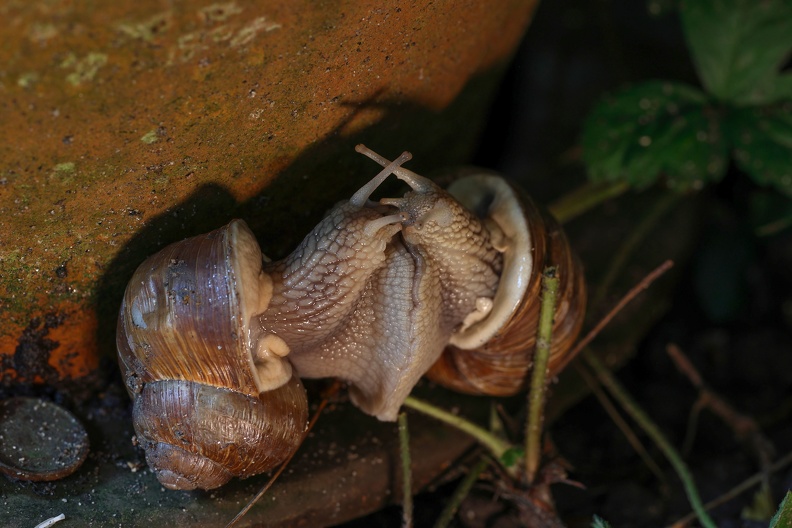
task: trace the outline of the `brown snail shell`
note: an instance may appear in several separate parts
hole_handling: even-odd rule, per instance
[[[277,389],[265,392],[258,398],[229,389],[179,380],[164,380],[146,384],[140,395],[136,398],[133,410],[138,440],[145,450],[148,464],[156,472],[161,484],[171,489],[211,489],[224,484],[233,477],[249,477],[271,469],[297,448],[304,430],[307,411],[307,402],[304,389],[296,377],[292,377],[289,383]]]
[[[146,450],[147,460],[164,486],[174,489],[215,488],[235,476],[250,476],[273,468],[300,444],[307,417],[307,396],[299,380],[291,374],[291,365],[279,358],[254,358],[250,345],[249,312],[260,309],[261,291],[271,288],[266,275],[261,274],[262,257],[252,233],[243,221],[235,221],[220,229],[170,245],[141,264],[131,280],[124,297],[117,336],[119,358],[133,402],[133,418],[138,440]],[[272,372],[286,371],[290,381],[276,389],[269,387]]]
[[[487,337],[470,335],[461,340],[456,336],[427,374],[428,378],[444,386],[463,393],[497,396],[510,396],[525,388],[532,365],[539,314],[542,270],[548,266],[555,266],[560,280],[554,320],[549,371],[550,376],[556,375],[563,359],[574,343],[582,327],[585,315],[586,285],[582,265],[557,221],[523,193],[493,175],[479,174],[459,179],[447,190],[473,211],[477,211],[482,218],[499,226],[504,233],[504,270],[495,300],[496,305],[501,291],[507,288],[519,297],[512,299],[500,317],[493,310],[491,316],[499,317],[496,327],[484,331]],[[532,258],[530,269],[511,274],[514,260],[520,260],[516,253],[526,253]],[[526,227],[528,235],[524,241],[516,242]],[[476,334],[475,324],[467,333]],[[519,217],[524,218],[524,226],[519,221]]]

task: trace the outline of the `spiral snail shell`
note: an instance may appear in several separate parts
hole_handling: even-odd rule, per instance
[[[539,317],[542,269],[551,266],[556,268],[559,278],[558,300],[555,311],[549,365],[549,376],[556,375],[581,330],[584,319],[586,300],[586,284],[582,266],[557,221],[522,193],[496,175],[478,173],[459,180],[447,189],[465,205],[501,228],[503,236],[500,248],[503,252],[504,266],[492,313],[485,321],[454,334],[441,357],[426,374],[428,378],[447,387],[463,393],[496,396],[512,396],[526,386],[531,367]]]
[[[536,290],[543,263],[554,262],[564,280],[564,297],[556,313],[557,336],[552,355],[559,358],[580,329],[586,291],[579,265],[558,226],[497,176],[481,174],[460,179],[447,192],[429,180],[401,167],[411,156],[406,152],[392,163],[360,145],[357,149],[385,167],[348,200],[337,204],[287,258],[269,263],[246,224],[240,219],[209,233],[172,244],[142,263],[127,286],[119,318],[117,340],[120,364],[133,402],[134,426],[149,463],[164,486],[175,489],[216,488],[235,476],[244,477],[268,470],[296,448],[302,438],[307,416],[307,399],[299,378],[335,377],[348,382],[353,403],[380,420],[394,420],[401,405],[419,378],[429,371],[435,381],[466,392],[501,395],[518,391],[530,369],[535,321]],[[393,173],[412,188],[402,197],[370,201],[371,193]]]
[[[133,404],[134,427],[149,464],[164,486],[173,489],[215,488],[235,476],[249,476],[269,470],[299,445],[307,417],[307,396],[298,378],[292,375],[289,364],[274,357],[256,357],[251,352],[249,320],[263,291],[271,286],[261,271],[261,255],[252,233],[242,221],[236,221],[223,228],[170,245],[142,263],[133,276],[123,300],[117,334],[119,360]],[[276,388],[275,378],[286,377],[287,382]]]

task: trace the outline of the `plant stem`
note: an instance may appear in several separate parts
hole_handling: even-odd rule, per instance
[[[413,524],[413,509],[411,483],[412,483],[411,460],[409,441],[409,434],[406,413],[403,412],[398,415],[398,427],[402,467],[403,491],[403,513],[402,528],[411,528]]]
[[[439,420],[456,428],[470,435],[485,447],[500,461],[504,453],[512,447],[509,443],[495,436],[485,429],[467,420],[442,409],[422,400],[420,400],[412,396],[408,396],[403,405]]]
[[[589,182],[579,187],[573,191],[561,197],[549,205],[548,209],[559,222],[563,224],[573,219],[611,198],[619,195],[625,192],[630,186],[624,182]]]
[[[471,469],[456,489],[440,516],[435,523],[434,528],[445,528],[450,524],[462,501],[469,493],[473,485],[489,463],[488,459],[482,456],[476,464]]]
[[[541,437],[543,421],[543,415],[550,351],[552,336],[552,331],[559,281],[555,267],[548,267],[543,271],[542,280],[542,295],[537,336],[532,369],[530,390],[528,396],[528,417],[525,430],[525,458],[526,478],[528,483],[532,483],[538,470],[541,457]]]
[[[574,365],[577,369],[578,374],[582,377],[603,408],[631,445],[634,451],[639,454],[643,462],[652,472],[661,484],[661,489],[666,490],[668,486],[665,476],[659,466],[649,454],[641,441],[631,427],[618,411],[615,405],[608,397],[602,387],[597,381],[588,369],[578,362]]]
[[[633,399],[623,386],[615,378],[612,374],[600,361],[596,356],[587,350],[582,354],[588,364],[595,372],[599,379],[617,401],[621,404],[624,409],[649,436],[661,450],[674,468],[682,482],[691,505],[704,528],[716,528],[716,524],[708,515],[700,497],[689,469],[679,454],[655,424]]]

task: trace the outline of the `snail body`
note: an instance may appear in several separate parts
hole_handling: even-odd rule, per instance
[[[307,399],[299,378],[335,377],[348,382],[353,403],[380,420],[394,420],[404,399],[424,373],[444,385],[471,393],[498,395],[518,391],[530,367],[535,326],[520,320],[536,316],[535,277],[545,261],[556,263],[561,275],[578,273],[565,282],[567,300],[559,304],[556,323],[564,337],[555,342],[554,357],[563,353],[563,344],[573,340],[582,322],[585,288],[579,266],[559,228],[541,215],[529,201],[525,202],[499,177],[484,174],[459,180],[448,191],[400,166],[411,157],[406,153],[391,163],[361,146],[359,150],[385,167],[348,200],[337,204],[288,257],[274,263],[265,258],[247,225],[238,219],[213,232],[172,244],[141,264],[127,287],[120,313],[117,340],[120,364],[132,399],[135,428],[150,465],[164,485],[173,489],[214,488],[235,476],[245,477],[270,469],[300,444],[307,419]],[[392,173],[412,187],[403,197],[369,201],[371,194]],[[551,229],[545,236],[527,230],[536,221],[540,231]],[[484,382],[476,381],[476,368],[482,371]]]

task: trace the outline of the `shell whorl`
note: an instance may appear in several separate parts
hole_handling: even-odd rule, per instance
[[[525,387],[532,364],[540,306],[541,272],[547,266],[555,266],[560,280],[557,305],[555,313],[549,365],[550,375],[555,375],[566,352],[570,350],[583,325],[586,301],[586,285],[581,263],[571,248],[563,231],[555,219],[537,206],[523,193],[515,190],[530,232],[531,269],[527,287],[518,305],[497,332],[483,344],[475,348],[465,349],[450,344],[427,373],[427,377],[437,383],[462,393],[497,396],[511,396]]]
[[[133,275],[124,295],[118,324],[117,343],[120,363],[125,372],[129,393],[148,382],[164,379],[179,379],[234,389],[253,396],[284,383],[291,377],[291,365],[277,354],[262,352],[259,341],[261,336],[251,324],[252,316],[267,307],[272,289],[271,280],[262,271],[262,254],[253,234],[243,221],[235,220],[222,228],[171,244],[142,263]]]
[[[223,485],[232,477],[247,477],[267,471],[277,465],[298,447],[304,433],[307,416],[307,400],[304,388],[295,376],[287,384],[254,397],[227,389],[179,380],[163,380],[146,384],[134,404],[135,428],[139,442],[144,447],[148,464],[156,472],[161,484],[171,489],[211,489]]]

